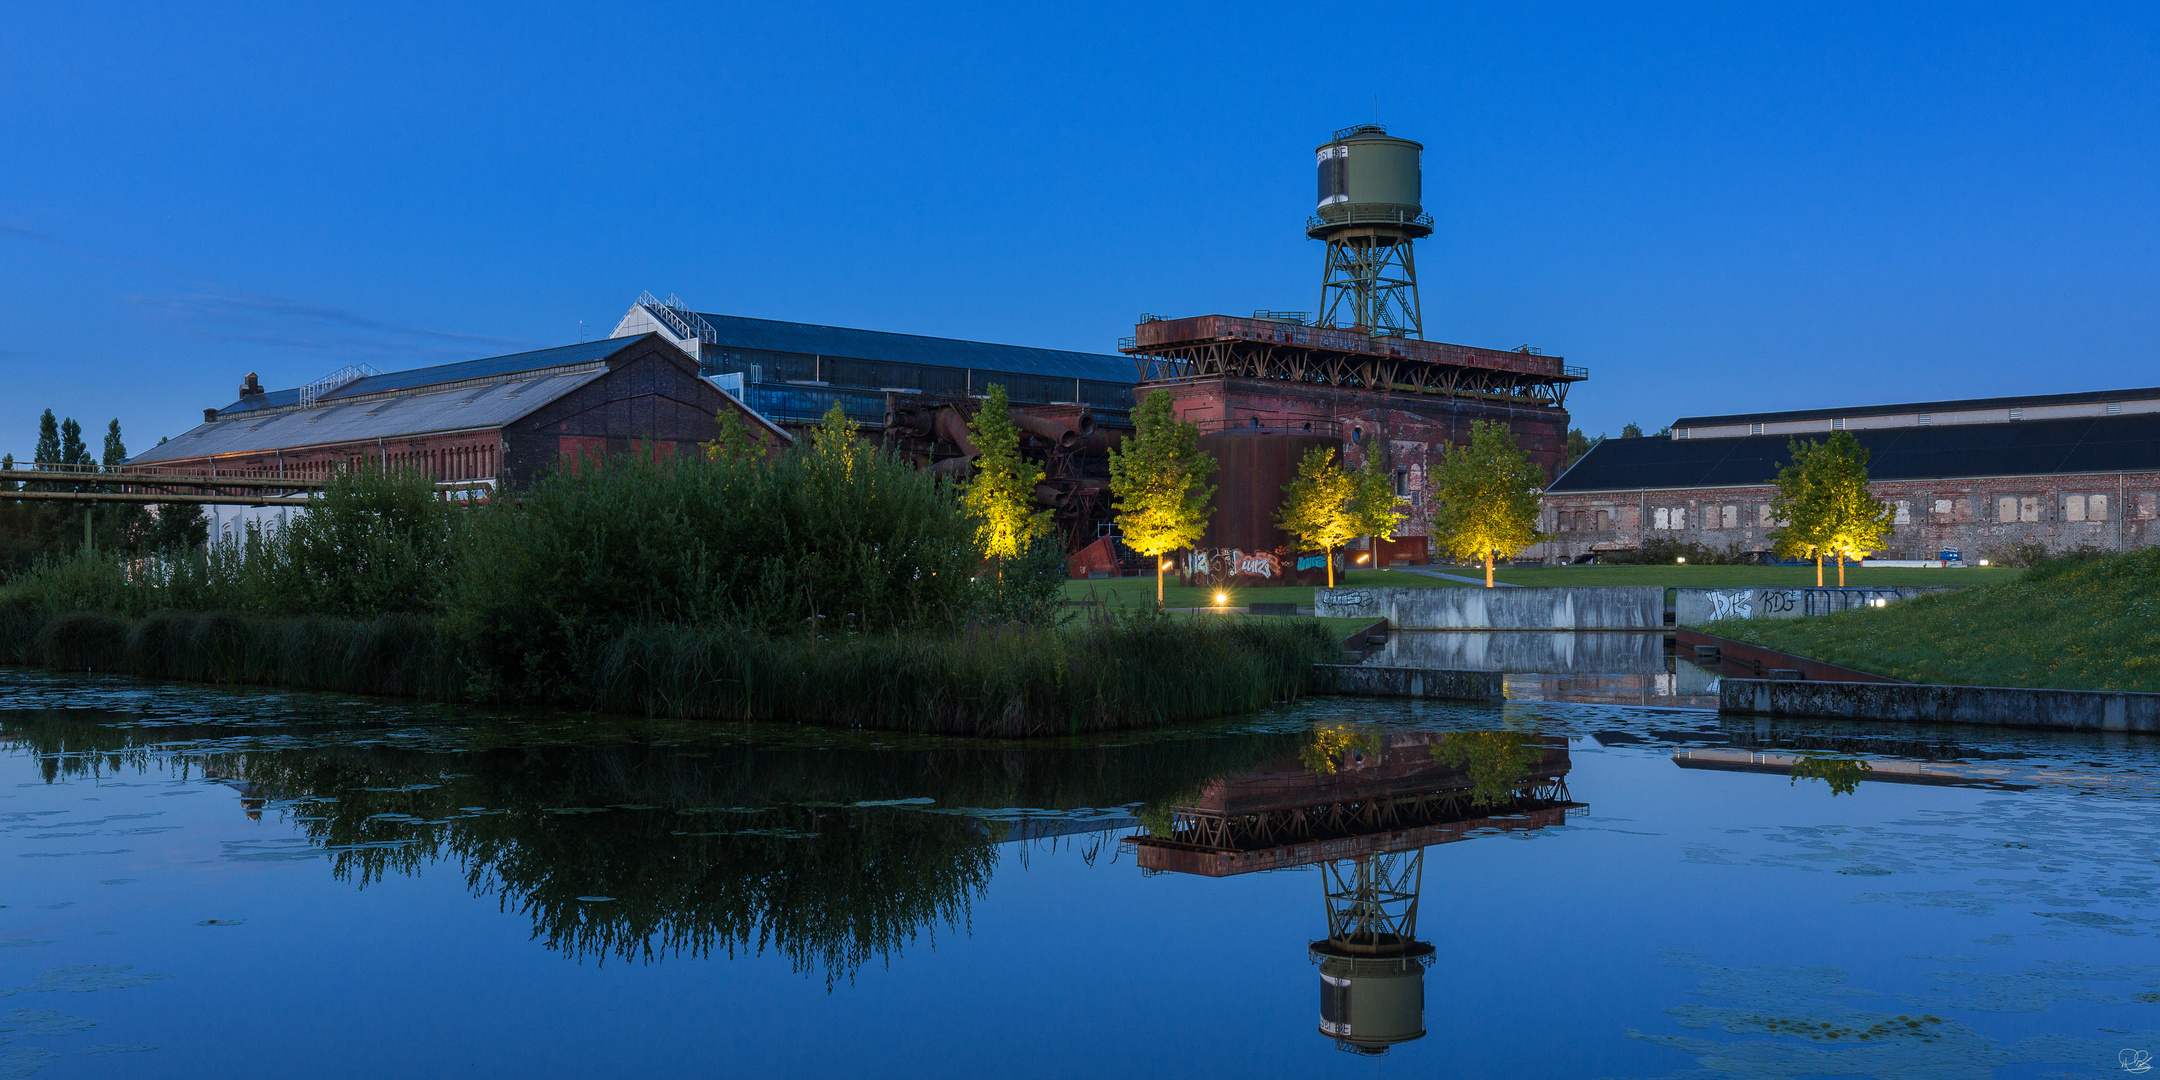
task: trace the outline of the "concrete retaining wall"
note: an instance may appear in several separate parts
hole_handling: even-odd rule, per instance
[[[1428,698],[1480,701],[1504,701],[1503,681],[1499,672],[1416,668],[1315,664],[1313,668],[1315,693],[1366,696]]]
[[[1387,618],[1393,628],[1403,630],[1463,629],[1522,629],[1545,630],[1602,629],[1658,629],[1664,626],[1664,589],[1656,587],[1571,587],[1488,589],[1476,587],[1324,588],[1315,592],[1316,614],[1325,617]]]
[[[1391,633],[1384,645],[1365,656],[1368,663],[1383,666],[1453,669],[1496,670],[1506,673],[1573,674],[1644,674],[1665,672],[1664,634],[1654,631],[1632,632],[1592,631],[1404,631]]]
[[[2160,732],[2160,694],[1932,685],[1724,679],[1719,688],[1720,712],[1744,715],[1946,723],[2081,730]]]
[[[1675,621],[1683,626],[1727,618],[1762,619],[1788,619],[1805,617],[1813,607],[1815,615],[1859,607],[1875,606],[1874,601],[1894,602],[1926,594],[1953,591],[1958,587],[1922,587],[1850,588],[1803,588],[1759,587],[1718,589],[1708,588],[1675,588]]]

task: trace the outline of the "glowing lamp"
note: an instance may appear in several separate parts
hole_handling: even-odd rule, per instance
[[[1676,560],[1676,564],[1686,564],[1686,557],[1677,557]]]

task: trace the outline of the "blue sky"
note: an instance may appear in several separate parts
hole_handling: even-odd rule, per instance
[[[7,5],[0,18],[0,348],[0,448],[27,455],[44,406],[98,429],[117,415],[136,450],[189,427],[255,369],[272,386],[298,385],[355,360],[392,370],[605,334],[640,290],[677,294],[708,311],[1107,352],[1141,314],[1315,307],[1321,250],[1301,234],[1312,200],[1311,149],[1335,128],[1373,118],[1426,145],[1425,198],[1439,229],[1418,251],[1429,338],[1504,348],[1530,343],[1592,370],[1569,404],[1591,434],[1691,413],[2156,385],[2157,11],[2149,6],[1767,5],[937,6],[822,4],[466,7],[435,5]]]

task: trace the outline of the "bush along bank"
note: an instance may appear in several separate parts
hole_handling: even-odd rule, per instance
[[[867,447],[836,412],[805,446],[772,459],[720,445],[705,455],[656,461],[628,454],[543,476],[528,492],[469,509],[441,502],[423,476],[374,472],[335,476],[320,503],[288,528],[221,541],[207,550],[121,558],[80,553],[48,560],[0,588],[0,659],[71,669],[462,701],[551,705],[681,717],[772,720],[986,735],[1048,734],[1141,727],[1250,710],[1303,692],[1309,663],[1331,656],[1319,626],[1290,620],[1176,621],[1149,611],[1061,626],[1062,547],[1041,543],[985,573],[955,485]]]
[[[2160,692],[2160,547],[2111,556],[2081,552],[2040,562],[2019,579],[1816,618],[1785,620],[1722,620],[1695,627],[1708,633],[1916,683],[2106,691]]]
[[[771,635],[752,630],[639,625],[598,643],[561,685],[589,688],[551,702],[606,712],[731,721],[809,722],[830,726],[996,737],[1027,737],[1148,728],[1254,710],[1305,693],[1313,666],[1336,648],[1323,625],[1307,620],[1180,620],[1150,611],[1106,614],[1077,627],[982,625],[951,634]],[[10,663],[188,681],[264,685],[453,702],[510,702],[509,679],[484,667],[488,655],[441,618],[402,614],[363,619],[161,612],[134,619],[98,612],[55,612],[15,602],[0,609],[0,658]]]

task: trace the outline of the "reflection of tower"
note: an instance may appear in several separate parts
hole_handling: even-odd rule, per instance
[[[1383,1053],[1392,1045],[1424,1036],[1424,972],[1432,961],[1434,946],[1415,940],[1424,848],[1407,852],[1390,852],[1322,863],[1321,868],[1328,921],[1328,938],[1310,943],[1309,952],[1319,962],[1321,982],[1320,1031],[1335,1038],[1341,1048],[1363,1054]]]
[[[1497,832],[1531,830],[1558,824],[1584,805],[1572,801],[1564,781],[1570,765],[1565,739],[1494,733],[1377,732],[1349,743],[1319,739],[1309,753],[1210,782],[1188,804],[1171,807],[1167,827],[1125,839],[1135,847],[1141,869],[1218,877],[1316,864],[1321,868],[1328,937],[1308,944],[1309,955],[1319,963],[1322,986],[1320,1030],[1345,1050],[1372,1055],[1423,1036],[1423,983],[1435,948],[1415,938],[1424,848]],[[1445,739],[1485,739],[1515,759],[1494,775],[1474,776],[1470,766],[1448,764]]]
[[[1386,128],[1373,124],[1342,129],[1316,151],[1319,184],[1317,214],[1308,222],[1307,235],[1327,243],[1319,326],[1353,326],[1375,334],[1422,337],[1422,320],[1413,254],[1413,241],[1432,233],[1431,220],[1421,206],[1421,143],[1386,135]]]

